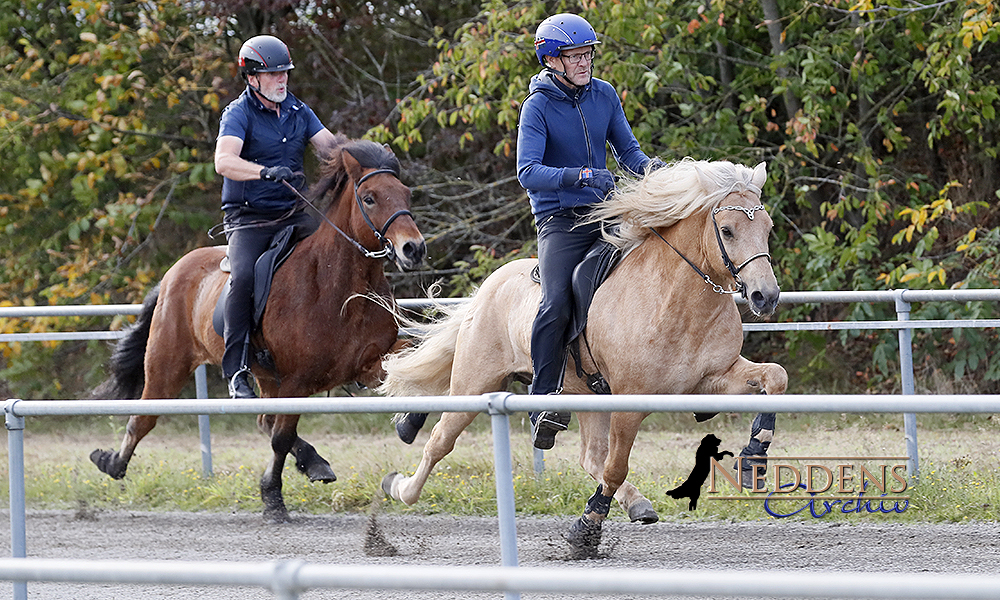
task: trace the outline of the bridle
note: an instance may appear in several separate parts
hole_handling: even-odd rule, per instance
[[[369,250],[350,236],[335,224],[321,211],[299,192],[300,191],[287,181],[282,182],[290,189],[303,201],[322,217],[324,221],[332,227],[367,258],[375,259],[388,258],[395,260],[395,249],[390,239],[386,237],[386,233],[395,220],[403,216],[413,217],[411,211],[406,209],[398,210],[389,217],[381,229],[377,228],[366,211],[364,204],[359,194],[360,185],[373,176],[381,174],[388,174],[398,178],[397,174],[394,170],[386,168],[379,168],[365,174],[354,183],[354,197],[365,222],[380,243],[380,249],[376,251]]]
[[[754,220],[754,212],[766,210],[762,204],[753,207],[729,206],[716,207],[712,212],[712,220],[716,239],[722,256],[723,262],[731,274],[736,284],[736,289],[728,290],[712,281],[710,277],[654,229],[650,228],[657,236],[680,256],[717,294],[739,294],[746,299],[746,286],[738,275],[749,263],[759,258],[765,258],[770,262],[772,257],[766,252],[760,252],[750,257],[737,267],[730,258],[723,243],[719,227],[716,220],[716,214],[728,210],[738,210],[744,212],[750,221]]]

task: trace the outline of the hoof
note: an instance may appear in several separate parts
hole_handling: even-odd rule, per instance
[[[754,460],[749,460],[745,459],[741,461],[738,458],[734,463],[734,469],[741,469],[741,485],[743,489],[753,490],[753,464],[761,465],[758,470],[758,475],[764,475],[767,471],[767,461],[758,459]],[[742,469],[740,466],[742,461]]]
[[[261,498],[264,506],[263,517],[264,522],[268,524],[281,524],[289,521],[288,511],[284,502],[280,486],[276,488],[266,488],[262,485],[261,490]]]
[[[417,434],[425,423],[428,413],[407,413],[395,423],[395,429],[400,440],[407,444],[412,444]]]
[[[574,522],[565,538],[572,548],[574,552],[574,556],[582,558],[590,556],[595,556],[600,543],[602,531],[602,521],[596,522],[581,516]]]
[[[659,518],[657,512],[654,510],[650,501],[644,498],[640,501],[632,505],[628,510],[628,515],[631,522],[639,522],[643,524],[650,524],[658,522]]]
[[[120,480],[124,478],[127,468],[127,464],[123,467],[119,468],[114,466],[116,462],[117,453],[109,450],[104,450],[96,449],[90,455],[90,459],[98,468],[102,472],[116,480]]]
[[[319,481],[325,483],[335,482],[337,478],[328,461],[321,457],[312,446],[302,441],[302,446],[295,454],[297,470],[307,476],[311,483]]]
[[[316,464],[309,468],[306,474],[310,482],[314,482],[331,483],[337,480],[336,476],[329,464]]]
[[[394,500],[398,500],[398,498],[395,498],[392,493],[392,483],[398,478],[403,476],[397,472],[391,472],[383,478],[381,484],[381,488],[385,495],[389,498]]]
[[[713,413],[695,412],[694,415],[696,422],[700,423],[711,419],[718,415],[718,413]]]

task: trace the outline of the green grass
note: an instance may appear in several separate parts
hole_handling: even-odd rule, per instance
[[[256,432],[252,417],[212,418],[214,477],[203,479],[194,417],[162,418],[158,427],[141,443],[124,480],[115,481],[98,472],[87,457],[92,449],[118,447],[124,419],[103,417],[28,420],[25,436],[27,504],[29,509],[53,509],[260,512],[258,479],[271,453],[266,438]],[[396,440],[385,415],[302,417],[300,432],[331,462],[339,480],[329,485],[308,483],[288,460],[284,480],[285,502],[292,513],[367,512],[375,499],[389,513],[496,515],[492,446],[488,419],[480,418],[458,441],[455,451],[434,470],[417,505],[409,507],[383,499],[379,486],[383,476],[394,470],[411,474],[420,459],[426,432],[410,447]],[[838,506],[824,521],[935,522],[995,520],[1000,501],[1000,470],[995,446],[1000,424],[991,416],[921,415],[918,420],[922,480],[904,493],[910,496],[909,508],[901,514],[841,513]],[[664,493],[687,478],[699,440],[707,432],[722,438],[722,448],[738,452],[746,440],[752,415],[724,415],[698,425],[688,415],[656,414],[648,419],[632,453],[630,477],[665,520],[772,520],[759,500],[713,500],[704,490],[697,511],[687,511],[687,501],[670,499]],[[902,456],[904,452],[901,415],[781,414],[771,456]],[[546,453],[546,469],[539,478],[534,474],[526,418],[512,417],[515,505],[521,515],[570,517],[579,514],[597,485],[577,465],[579,439],[575,419],[570,432],[559,435],[555,449]],[[814,520],[807,509],[787,520]],[[7,505],[8,487],[2,486],[0,501]],[[781,512],[791,512],[794,501],[784,501]],[[623,513],[614,506],[611,518],[624,519]],[[0,471],[6,478],[6,459]]]

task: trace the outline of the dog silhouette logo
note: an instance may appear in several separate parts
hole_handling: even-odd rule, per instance
[[[734,457],[733,453],[728,451],[718,452],[721,440],[712,434],[707,434],[702,440],[696,452],[695,464],[686,481],[676,488],[666,492],[667,495],[675,499],[690,498],[689,507],[691,511],[696,509],[702,486],[710,473],[712,459],[719,461],[723,460],[725,456]]]

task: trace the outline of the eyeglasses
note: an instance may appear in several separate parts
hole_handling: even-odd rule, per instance
[[[576,65],[586,61],[592,63],[595,55],[594,49],[586,52],[574,54],[560,54],[559,57],[572,65]]]

